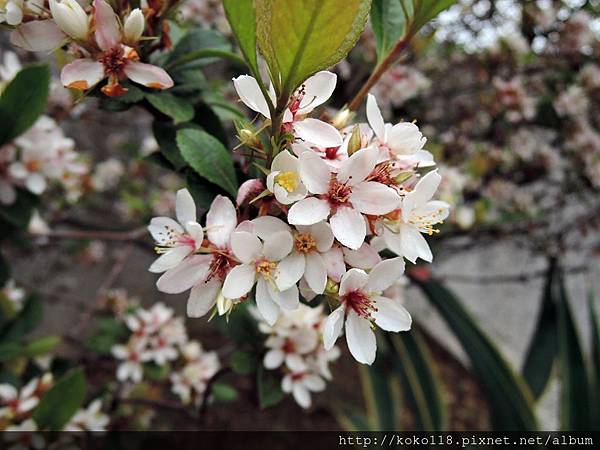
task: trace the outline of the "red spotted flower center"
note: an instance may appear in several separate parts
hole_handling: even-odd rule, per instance
[[[345,306],[347,311],[351,309],[359,315],[365,318],[369,319],[372,313],[376,311],[376,308],[370,296],[365,293],[361,291],[353,291],[341,297],[341,301]]]
[[[332,206],[337,206],[348,202],[353,189],[345,184],[341,183],[335,179],[332,179],[330,183],[328,194],[328,200]]]

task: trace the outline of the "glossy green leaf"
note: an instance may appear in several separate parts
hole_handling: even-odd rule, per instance
[[[432,20],[443,11],[456,3],[457,0],[412,0],[413,19],[412,22],[411,31],[415,33],[431,20]],[[401,0],[406,4],[411,2],[407,0]]]
[[[46,65],[32,65],[21,70],[5,89],[0,97],[0,146],[10,141],[24,132],[31,127],[45,110],[49,92],[50,72]]]
[[[396,350],[398,357],[393,359],[393,364],[397,372],[399,373],[405,387],[403,391],[415,418],[417,429],[427,431],[441,431],[446,429],[447,413],[443,402],[439,377],[431,356],[418,329],[414,328],[410,332],[387,335],[392,347]]]
[[[496,430],[532,431],[538,428],[533,408],[533,398],[529,389],[524,381],[510,366],[492,342],[481,330],[476,322],[464,308],[454,294],[438,282],[432,279],[424,281],[413,278],[429,300],[442,316],[456,336],[470,359],[473,370],[480,380],[490,404],[493,424]]]
[[[276,372],[266,370],[262,365],[260,365],[257,372],[257,388],[260,407],[264,409],[278,404],[283,398],[284,394],[281,388],[281,375],[277,375]]]
[[[194,58],[193,55],[205,50],[231,52],[231,46],[227,39],[221,34],[216,31],[198,27],[186,34],[179,40],[170,53],[166,63],[167,68],[175,67],[179,70],[184,67],[194,66],[199,67],[216,62],[220,56],[208,57],[202,55],[198,58]]]
[[[223,4],[226,15],[234,35],[247,63],[255,77],[259,76],[256,48],[256,17],[253,0],[223,0]]]
[[[561,383],[561,397],[560,419],[561,429],[565,431],[589,431],[591,424],[591,410],[590,399],[591,391],[584,356],[577,331],[570,308],[562,276],[559,277],[560,288],[558,340],[559,344],[559,372]]]
[[[368,422],[370,431],[394,430],[398,428],[399,424],[398,420],[400,400],[399,400],[397,383],[395,379],[388,376],[381,367],[376,364],[368,366],[362,364],[358,366],[361,383],[366,406],[366,415]]]
[[[161,153],[168,161],[176,171],[180,170],[187,165],[181,154],[176,142],[176,136],[177,128],[169,123],[154,121],[152,126],[153,134],[158,145]]]
[[[255,0],[257,23],[257,37],[259,47],[269,67],[277,93],[287,96],[308,77],[318,71],[332,66],[344,58],[355,44],[363,30],[369,12],[370,0],[345,0],[342,5],[338,0]]]
[[[194,116],[194,107],[187,101],[168,92],[162,92],[158,93],[146,94],[147,99],[154,108],[173,119],[174,124],[178,124],[192,120]]]
[[[86,385],[85,376],[82,369],[75,369],[67,374],[55,383],[53,387],[43,396],[33,415],[34,420],[40,429],[45,430],[61,430],[68,422],[79,408],[81,408],[85,399]]]
[[[406,18],[402,7],[401,0],[373,0],[370,17],[373,33],[375,38],[378,61],[382,60],[395,45],[397,41],[403,37],[406,29]]]
[[[232,158],[221,142],[211,135],[203,131],[194,129],[184,129],[177,132],[176,140],[182,156],[187,163],[192,167],[197,174],[209,181],[219,186],[235,197],[238,185]]]
[[[558,306],[561,294],[560,280],[557,261],[553,259],[550,263],[547,273],[541,303],[541,308],[538,318],[536,328],[527,352],[523,369],[523,375],[536,399],[542,395],[549,381],[558,351]]]

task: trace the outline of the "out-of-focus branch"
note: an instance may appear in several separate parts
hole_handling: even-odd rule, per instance
[[[31,236],[36,237],[45,237],[51,239],[65,239],[88,240],[115,241],[137,241],[148,232],[145,227],[141,227],[132,230],[126,231],[87,230],[72,230],[70,229],[54,230],[42,233],[30,233]]]

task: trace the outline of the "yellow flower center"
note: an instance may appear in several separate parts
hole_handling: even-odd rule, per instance
[[[296,250],[302,253],[308,253],[313,250],[316,246],[316,242],[314,238],[311,234],[298,234],[295,239],[295,246]]]
[[[273,277],[277,264],[273,262],[267,260],[263,260],[255,263],[255,270],[257,274],[262,275],[266,279],[270,279]]]
[[[275,178],[276,183],[283,187],[286,191],[290,192],[294,191],[297,187],[299,183],[298,175],[294,172],[289,171],[287,172],[283,172],[277,175],[276,180]]]

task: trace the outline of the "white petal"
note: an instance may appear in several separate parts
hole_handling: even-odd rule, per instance
[[[301,356],[297,354],[291,353],[293,354],[288,354],[285,358],[286,365],[293,373],[302,372],[306,370],[307,368],[306,364]]]
[[[376,339],[369,321],[357,315],[354,311],[350,311],[346,320],[345,330],[348,347],[352,355],[358,362],[371,365],[374,362],[376,354]]]
[[[276,233],[282,232],[284,231],[290,233],[291,231],[290,227],[285,222],[280,219],[273,216],[261,216],[257,218],[252,220],[251,222],[254,227],[254,231],[261,239],[265,240],[269,237]]]
[[[41,174],[37,173],[33,173],[28,176],[25,181],[25,184],[28,190],[34,194],[38,195],[44,192],[47,186],[46,179]]]
[[[176,216],[179,223],[185,226],[188,222],[197,222],[196,217],[196,207],[193,198],[190,193],[187,189],[180,189],[176,195]]]
[[[267,323],[272,326],[277,320],[280,308],[272,299],[268,287],[267,282],[262,277],[257,280],[256,295],[256,302],[258,310]]]
[[[324,346],[325,350],[330,350],[333,346],[338,338],[341,332],[344,322],[344,306],[340,306],[330,314],[327,318],[324,324],[323,330],[323,334]]]
[[[375,297],[375,305],[377,309],[373,314],[377,325],[384,330],[393,332],[397,332],[410,330],[412,321],[412,319],[408,311],[397,301],[384,297]]]
[[[264,357],[263,362],[264,367],[271,370],[280,367],[283,362],[285,355],[282,351],[278,349],[274,349],[267,352]]]
[[[277,275],[275,279],[278,289],[283,291],[288,289],[297,283],[303,276],[305,269],[305,258],[302,254],[294,252],[280,261],[277,267]]]
[[[309,391],[303,385],[299,383],[295,383],[292,390],[293,396],[296,401],[298,405],[305,409],[309,408],[311,405],[311,399]]]
[[[376,215],[381,215],[386,214],[398,208],[401,201],[400,196],[391,188],[381,183],[369,181],[371,182],[362,182],[353,188],[350,200],[353,206],[359,211],[365,214]]]
[[[307,375],[304,379],[304,383],[307,388],[311,391],[316,392],[320,392],[324,390],[326,386],[324,380],[320,377],[316,375]]]
[[[331,173],[327,163],[324,162],[318,154],[312,151],[306,151],[299,156],[299,172],[303,183],[312,194],[323,194],[327,193],[331,179]]]
[[[174,84],[172,79],[165,70],[155,65],[138,62],[128,62],[124,67],[123,71],[130,80],[134,82],[153,89],[170,89]]]
[[[61,81],[64,87],[81,90],[86,90],[93,87],[105,77],[103,65],[101,63],[87,59],[78,59],[73,62],[64,66],[61,72]]]
[[[230,237],[237,224],[237,215],[236,210],[232,202],[226,196],[218,195],[213,201],[207,214],[206,223],[208,239],[215,245],[220,248],[225,248],[229,246]]]
[[[346,268],[344,260],[344,256],[342,250],[339,246],[334,246],[327,252],[320,254],[325,264],[327,270],[327,274],[329,278],[338,283],[339,283],[343,275],[346,271]]]
[[[370,93],[367,98],[366,111],[367,117],[369,124],[375,133],[380,142],[385,143],[385,124],[379,108],[377,102],[376,98]]]
[[[317,294],[323,294],[327,281],[327,270],[324,262],[320,254],[316,252],[311,252],[306,255],[306,265],[304,271],[304,276],[310,289]]]
[[[275,302],[284,309],[289,310],[294,310],[298,308],[299,304],[299,293],[298,289],[296,285],[292,285],[289,289],[283,291],[279,291],[270,284],[268,284],[267,287],[270,296],[274,302]]]
[[[222,286],[221,280],[213,279],[207,282],[202,282],[192,288],[187,304],[187,316],[193,318],[198,318],[204,316],[215,304],[220,290]]]
[[[276,155],[272,162],[271,167],[271,171],[288,172],[298,172],[298,158],[294,156],[287,150],[283,150]]]
[[[172,240],[172,236],[175,234],[180,234],[184,232],[183,227],[174,220],[168,217],[156,217],[151,220],[148,230],[151,234],[155,241],[159,244],[165,244]]]
[[[193,252],[193,248],[189,246],[185,245],[186,246],[180,246],[174,247],[170,249],[155,260],[148,270],[153,273],[161,273],[166,271],[172,269],[181,263],[185,258],[187,256]]]
[[[307,118],[300,121],[294,122],[293,127],[297,136],[307,142],[315,144],[324,147],[338,147],[342,145],[343,141],[340,133],[336,128],[329,124],[320,120],[312,118]]]
[[[309,113],[317,107],[326,102],[331,96],[335,88],[337,80],[337,75],[328,71],[320,71],[306,80],[302,85],[304,89],[304,96],[301,102],[298,112],[301,115]]]
[[[345,248],[343,250],[345,261],[352,267],[353,267],[365,270],[372,268],[381,261],[381,258],[375,249],[371,245],[364,243],[358,250],[353,250]]]
[[[339,242],[352,249],[358,249],[362,244],[366,236],[366,225],[362,215],[354,209],[349,207],[339,207],[336,213],[330,218],[330,222],[332,229],[334,235]]]
[[[436,192],[441,181],[441,177],[436,170],[434,170],[425,175],[417,184],[412,192],[407,194],[402,205],[403,218],[406,222],[409,216],[407,215],[414,209],[423,205],[432,198],[435,193]]]
[[[306,232],[310,233],[315,240],[317,249],[320,252],[325,252],[329,250],[332,246],[334,241],[334,237],[330,226],[327,222],[323,221],[310,226],[309,226],[307,231],[301,231],[302,233]]]
[[[156,284],[159,291],[171,294],[175,294],[183,292],[189,289],[199,281],[205,279],[209,269],[213,257],[209,255],[194,255],[184,260],[180,264],[164,273],[158,280]]]
[[[222,292],[223,296],[229,299],[237,299],[247,294],[252,288],[256,279],[256,272],[254,266],[247,264],[243,264],[234,267],[227,275],[224,283]]]
[[[411,155],[418,151],[425,145],[426,141],[419,129],[413,122],[400,122],[392,127],[388,132],[387,143],[390,148],[398,154]]]
[[[249,108],[256,112],[260,113],[267,118],[270,118],[270,114],[267,101],[265,99],[255,78],[247,75],[242,75],[233,79],[234,87],[242,102]]]
[[[339,182],[354,186],[362,182],[374,169],[378,158],[378,151],[373,147],[369,147],[357,151],[349,158],[341,163],[337,176]]]
[[[366,285],[368,281],[368,276],[364,270],[353,268],[346,272],[343,276],[340,284],[339,293],[340,296],[343,296],[351,292],[358,291],[362,291]]]
[[[315,197],[310,197],[299,201],[292,206],[288,212],[288,223],[295,225],[311,225],[323,221],[329,216],[330,210],[329,202]]]
[[[400,225],[400,241],[402,254],[398,252],[414,264],[419,257],[424,260],[430,263],[433,259],[433,256],[429,246],[426,240],[418,230],[409,225]],[[390,247],[390,249],[397,253],[396,250]]]
[[[252,262],[260,256],[263,246],[257,236],[251,233],[243,231],[236,231],[231,234],[231,248],[236,257],[240,259],[242,262],[247,264]]]
[[[375,266],[369,274],[366,289],[370,292],[382,292],[396,282],[403,275],[405,268],[405,264],[402,257],[398,257],[384,260]]]
[[[10,34],[10,39],[11,43],[16,46],[28,51],[41,52],[50,52],[58,48],[65,41],[66,36],[52,19],[45,20],[33,21],[22,24]]]
[[[111,6],[103,0],[94,0],[94,16],[96,29],[94,34],[98,45],[102,50],[106,51],[116,47],[120,44],[121,36],[120,27],[116,16]]]
[[[269,261],[279,261],[289,255],[292,250],[294,243],[291,233],[287,231],[280,231],[266,238],[264,242],[262,253]]]
[[[196,222],[192,222],[190,221],[185,224],[186,231],[194,241],[196,249],[201,248],[204,237],[204,231],[201,225]]]

